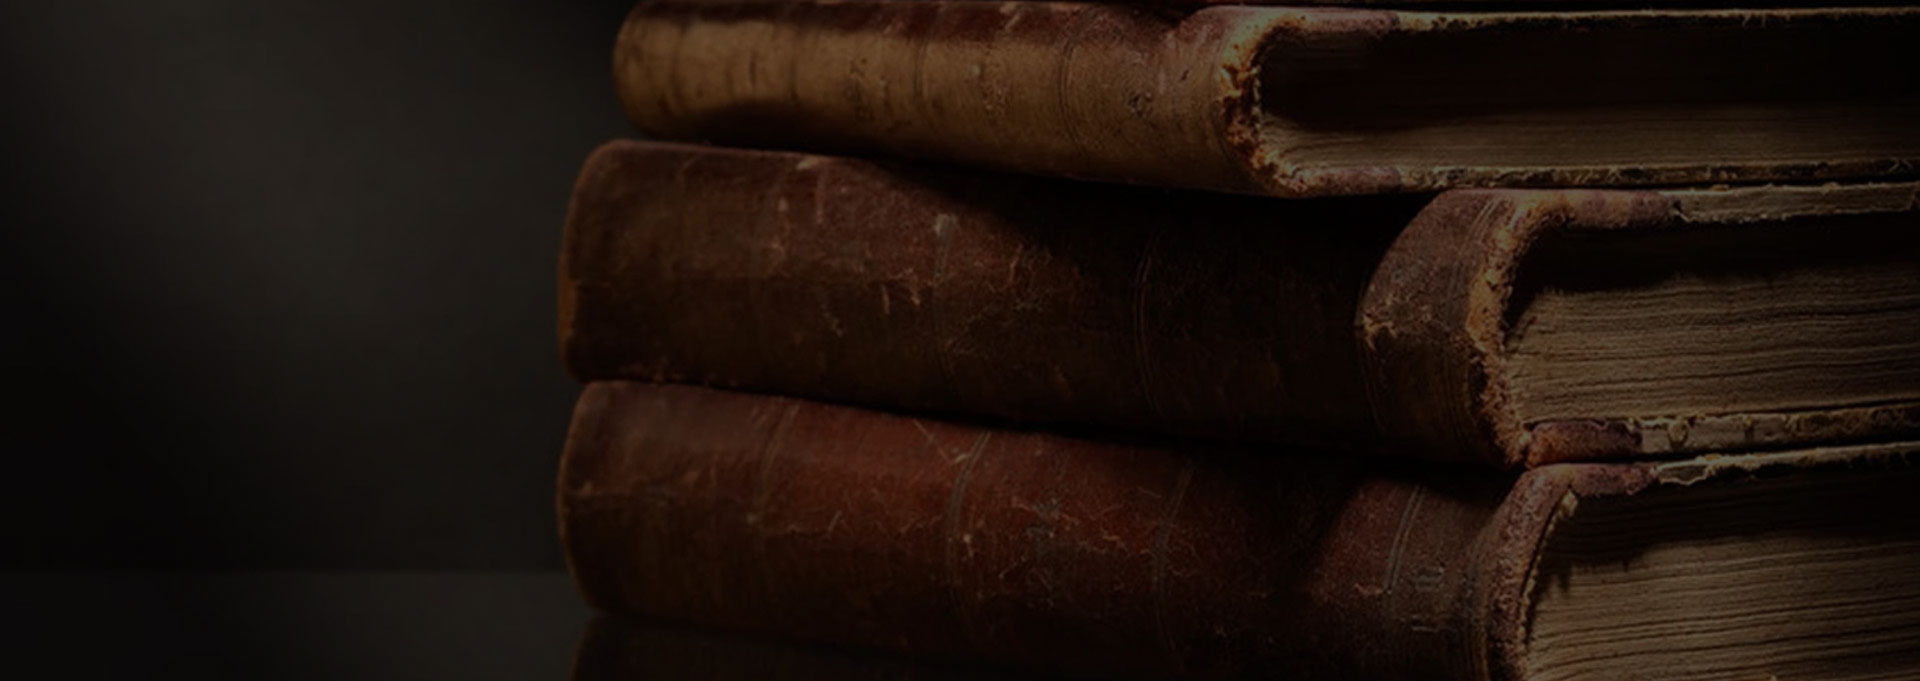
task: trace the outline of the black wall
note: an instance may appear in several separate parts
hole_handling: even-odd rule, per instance
[[[0,5],[0,123],[4,123],[4,242],[0,244],[0,347],[11,405],[0,409],[0,449],[8,461],[0,488],[0,568],[542,569],[559,567],[550,490],[574,388],[559,368],[554,341],[555,260],[561,219],[576,166],[597,142],[627,133],[609,84],[608,52],[628,2],[446,1],[63,0]]]

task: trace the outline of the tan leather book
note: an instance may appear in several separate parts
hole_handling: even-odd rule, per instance
[[[1920,69],[1909,48],[1920,39],[1920,8],[1672,9],[1629,11],[1463,12],[1222,6],[1181,14],[1104,3],[649,0],[638,5],[621,33],[614,59],[617,87],[631,119],[650,136],[742,146],[919,158],[1022,172],[1294,197],[1496,186],[1653,185],[1912,175],[1920,153]]]
[[[900,416],[792,399],[671,385],[603,383],[588,386],[575,413],[558,484],[561,537],[571,569],[589,604],[606,611],[823,643],[867,646],[935,658],[974,659],[1093,677],[1393,679],[1862,679],[1920,667],[1920,482],[1914,445],[1873,445],[1657,462],[1547,465],[1510,479],[1457,468],[1370,465],[1349,459],[1122,444]]]
[[[1438,196],[1294,201],[932,170],[841,158],[638,142],[613,142],[589,158],[574,197],[563,242],[560,335],[566,366],[577,378],[679,381],[916,411],[1340,450],[1373,450],[1508,467],[1566,460],[1670,455],[1920,435],[1920,211],[1914,183],[1681,190],[1462,190]]]

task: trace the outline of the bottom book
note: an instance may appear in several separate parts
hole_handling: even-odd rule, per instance
[[[588,602],[601,610],[825,643],[858,645],[939,658],[982,660],[1046,671],[1107,676],[1536,679],[1832,679],[1897,678],[1920,670],[1920,444],[1875,444],[1647,463],[1547,465],[1514,477],[1388,461],[1173,445],[1124,444],[908,417],[822,403],[679,386],[612,382],[591,384],[580,398],[563,458],[558,493],[562,540],[574,577]]]

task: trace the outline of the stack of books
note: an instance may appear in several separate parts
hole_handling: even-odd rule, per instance
[[[568,215],[562,255],[560,334],[566,368],[584,383],[557,484],[562,542],[582,594],[605,613],[785,640],[1050,674],[1114,678],[1755,679],[1920,679],[1920,366],[1920,8],[1593,6],[1410,3],[1410,8],[873,0],[647,0],[627,20],[614,54],[617,91],[644,140],[611,141],[587,159]]]

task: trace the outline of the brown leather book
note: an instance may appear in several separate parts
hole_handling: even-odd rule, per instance
[[[631,119],[650,136],[743,146],[913,157],[1023,172],[1295,197],[1491,186],[1645,185],[1910,175],[1920,157],[1920,63],[1909,50],[1920,37],[1920,8],[1674,9],[1636,11],[1446,12],[1283,7],[1214,6],[1183,15],[1100,3],[650,0],[640,3],[623,28],[614,59],[617,87]]]
[[[589,158],[574,197],[563,246],[560,330],[566,365],[580,380],[635,379],[700,383],[896,409],[1338,449],[1372,449],[1512,467],[1552,461],[1763,448],[1920,434],[1920,186],[1913,183],[1664,191],[1468,190],[1438,196],[1297,201],[926,170],[840,158],[616,141]]]
[[[562,540],[573,574],[589,604],[605,611],[941,658],[975,659],[1067,673],[1131,677],[1373,679],[1634,679],[1868,678],[1876,672],[1920,667],[1920,471],[1912,468],[1919,446],[1886,444],[1659,462],[1547,465],[1509,479],[1450,468],[1372,468],[1344,459],[1120,444],[906,417],[800,400],[671,385],[615,382],[588,385],[574,417],[557,488]]]

